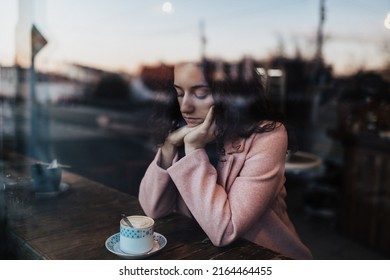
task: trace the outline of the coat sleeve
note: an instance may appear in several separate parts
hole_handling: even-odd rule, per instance
[[[206,152],[202,149],[195,150],[174,164],[167,170],[192,214],[206,233],[215,246],[225,246],[244,234],[258,221],[265,212],[269,210],[275,198],[283,186],[284,182],[284,165],[287,146],[287,135],[285,129],[282,125],[274,131],[255,135],[247,153],[244,165],[228,191],[225,187],[217,184],[217,173],[215,169],[209,162]]]
[[[178,192],[172,181],[168,172],[159,166],[159,162],[161,157],[161,149],[159,149],[154,159],[148,167],[141,181],[138,198],[142,208],[147,216],[154,218],[158,218],[169,214],[175,210]]]

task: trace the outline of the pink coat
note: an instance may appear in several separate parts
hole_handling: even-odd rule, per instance
[[[234,143],[225,144],[225,157],[219,162],[217,170],[211,165],[204,149],[198,149],[178,160],[177,155],[172,165],[165,171],[159,165],[162,150],[158,150],[155,158],[148,168],[140,184],[139,200],[146,215],[155,218],[167,215],[172,212],[176,211],[195,218],[215,246],[224,246],[241,237],[295,259],[311,259],[312,255],[308,249],[301,241],[287,214],[285,201],[286,191],[284,185],[285,180],[284,167],[287,145],[287,135],[285,127],[281,126],[271,132],[265,133],[256,133],[247,139],[243,139]]]

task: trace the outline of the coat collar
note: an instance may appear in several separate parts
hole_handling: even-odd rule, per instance
[[[245,145],[245,139],[243,138],[241,138],[232,142],[230,141],[226,143],[224,148],[226,153],[227,154],[240,153],[244,151]]]

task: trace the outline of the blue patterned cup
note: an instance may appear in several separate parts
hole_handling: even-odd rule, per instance
[[[133,226],[134,227],[130,227],[123,219],[120,222],[120,248],[124,253],[135,254],[141,254],[150,251],[153,247],[154,237],[153,239],[154,229],[154,221],[152,218],[145,216],[138,216],[129,216],[127,217]]]

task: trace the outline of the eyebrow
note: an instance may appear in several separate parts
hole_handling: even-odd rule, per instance
[[[195,89],[207,87],[205,88],[211,88],[207,85],[195,85],[189,88],[191,89]],[[174,87],[182,90],[184,89],[180,86],[175,84],[174,84]]]

